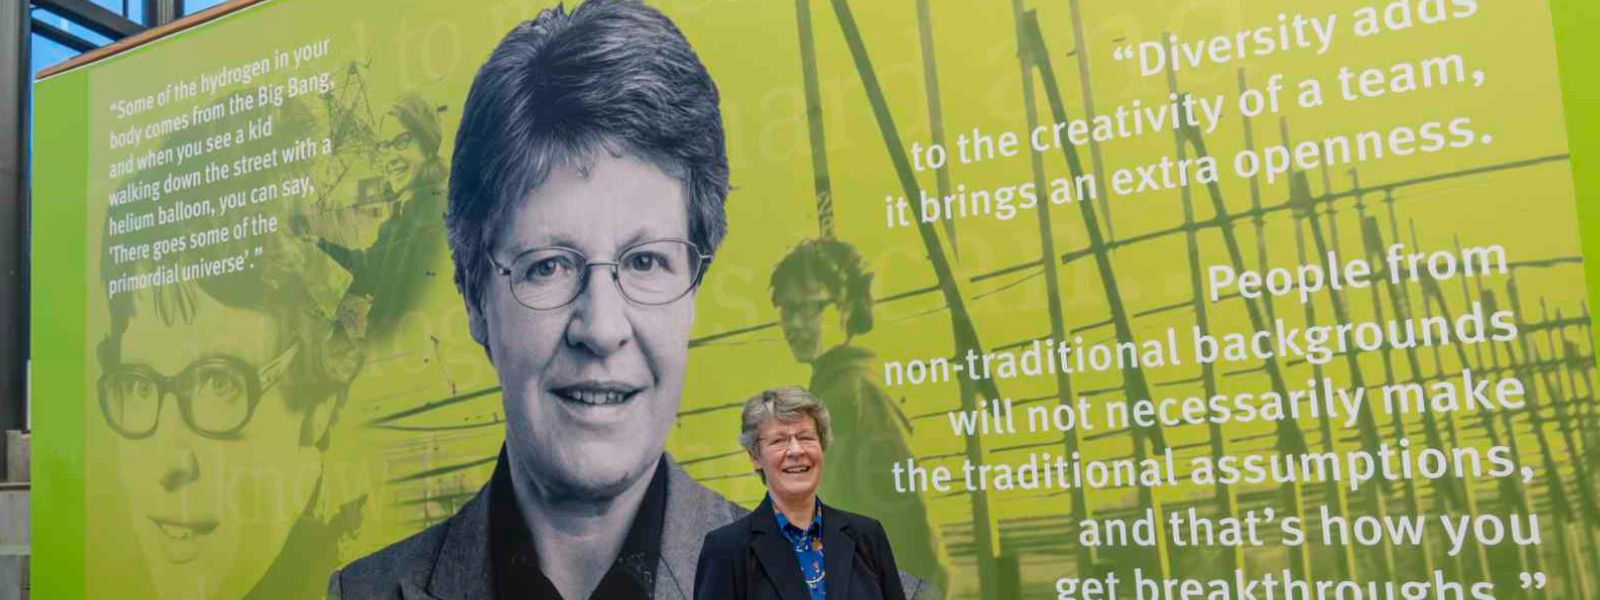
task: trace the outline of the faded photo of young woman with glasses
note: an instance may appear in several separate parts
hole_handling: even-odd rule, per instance
[[[256,214],[279,221],[277,230],[239,240],[230,233],[239,216],[202,215],[171,226],[105,238],[103,245],[162,244],[165,255],[123,262],[108,252],[99,267],[108,310],[104,337],[98,340],[90,441],[95,450],[87,472],[92,487],[114,494],[119,510],[91,516],[109,521],[104,528],[89,527],[89,553],[114,553],[117,561],[95,559],[129,571],[129,577],[90,578],[90,597],[141,596],[135,572],[145,571],[152,597],[221,599],[318,597],[324,592],[323,578],[338,565],[339,540],[359,524],[361,500],[334,496],[324,482],[324,459],[350,383],[363,360],[363,345],[340,332],[338,308],[351,276],[320,249],[305,224],[313,215],[303,198],[281,198]],[[293,168],[264,171],[203,189],[197,196],[276,184],[282,179],[307,173]],[[303,103],[289,103],[271,113],[284,136],[311,131],[317,118]],[[182,272],[191,265],[241,257],[237,272],[204,277]],[[190,248],[188,234],[229,229],[228,242]],[[220,133],[202,126],[160,143],[173,144]],[[247,145],[210,155],[208,159],[226,162],[258,149]],[[171,269],[175,277],[127,279]],[[136,551],[116,543],[132,538]],[[162,177],[154,169],[140,177]]]

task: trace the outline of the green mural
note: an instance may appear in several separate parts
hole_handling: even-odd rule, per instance
[[[1593,335],[1578,214],[1585,167],[1573,72],[1570,4],[1347,0],[1331,3],[992,1],[970,3],[652,0],[623,36],[603,26],[576,36],[590,3],[269,0],[38,83],[33,239],[34,403],[39,434],[36,593],[49,598],[321,598],[370,596],[385,588],[438,597],[537,584],[572,595],[692,596],[699,539],[759,504],[767,493],[738,437],[743,399],[770,387],[801,385],[831,411],[834,434],[820,498],[883,523],[902,574],[928,598],[1139,597],[1140,585],[1186,580],[1218,598],[1299,582],[1377,599],[1458,586],[1464,597],[1589,598],[1600,588]],[[539,577],[514,583],[438,575],[531,556]],[[404,561],[419,547],[447,549],[437,559]]]

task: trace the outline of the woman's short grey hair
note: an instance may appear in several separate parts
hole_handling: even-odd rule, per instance
[[[747,400],[743,409],[741,431],[739,438],[740,444],[753,456],[760,456],[758,436],[761,426],[771,420],[788,423],[808,415],[813,418],[823,450],[832,444],[831,421],[827,409],[806,390],[796,385],[765,390]]]

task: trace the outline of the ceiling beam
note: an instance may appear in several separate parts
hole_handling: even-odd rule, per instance
[[[76,52],[82,53],[97,49],[99,46],[43,20],[35,18],[31,22],[32,32],[52,41],[59,43]]]
[[[145,27],[117,13],[95,4],[89,0],[30,0],[33,6],[46,9],[79,24],[99,34],[115,40],[126,38],[144,31]]]

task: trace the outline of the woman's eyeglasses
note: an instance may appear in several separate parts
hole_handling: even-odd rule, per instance
[[[588,286],[592,267],[607,267],[625,298],[637,304],[651,306],[669,304],[683,297],[698,284],[710,259],[692,242],[674,239],[657,239],[638,243],[624,248],[615,261],[592,261],[578,250],[557,246],[535,248],[521,253],[508,265],[503,266],[494,260],[492,252],[486,252],[498,275],[506,277],[513,295],[521,305],[534,310],[549,310],[561,308],[573,302]]]
[[[99,382],[99,401],[104,416],[110,428],[128,439],[143,439],[154,434],[159,424],[161,411],[167,395],[175,398],[184,421],[192,431],[206,437],[220,439],[235,437],[250,421],[261,396],[283,378],[299,347],[297,343],[259,369],[238,358],[223,356],[203,358],[192,363],[174,376],[168,377],[145,365],[119,365],[106,370]]]

